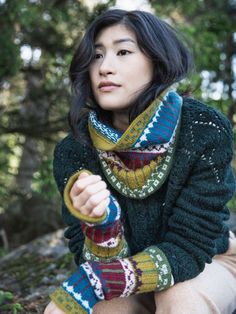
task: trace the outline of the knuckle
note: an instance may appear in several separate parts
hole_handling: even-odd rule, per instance
[[[74,200],[72,200],[72,203],[73,207],[77,209],[77,202]]]
[[[90,196],[91,195],[94,193],[94,189],[92,185],[91,187],[90,185],[86,187],[85,190],[86,195]]]
[[[97,206],[98,204],[98,202],[95,196],[91,196],[93,197],[90,197],[89,201],[89,205],[93,207]]]
[[[83,183],[79,181],[77,181],[76,184],[76,188],[78,192],[79,192],[83,191],[84,187]]]
[[[106,189],[107,187],[107,185],[105,181],[102,181],[101,184],[102,184],[102,188]]]
[[[76,209],[78,210],[79,208],[79,203],[78,198],[74,197],[73,199],[72,197],[72,206]]]
[[[110,194],[110,192],[107,188],[105,191],[106,193],[107,198]]]

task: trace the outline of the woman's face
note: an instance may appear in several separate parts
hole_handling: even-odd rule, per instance
[[[135,34],[123,25],[118,25],[108,27],[102,30],[98,35],[95,42],[95,56],[94,60],[90,66],[89,72],[93,94],[100,107],[105,110],[116,111],[127,108],[132,101],[142,92],[142,89],[148,85],[152,79],[153,71],[152,61],[146,57],[141,51],[138,46]]]

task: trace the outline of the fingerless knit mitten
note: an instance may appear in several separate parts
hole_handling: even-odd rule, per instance
[[[72,187],[74,183],[78,178],[81,173],[86,170],[83,170],[73,175],[69,180],[65,188],[64,193],[64,200],[67,207],[71,214],[78,218],[80,220],[82,229],[85,236],[85,241],[82,256],[85,261],[108,261],[113,259],[118,258],[126,257],[129,252],[127,243],[124,237],[123,230],[120,220],[121,210],[119,205],[116,199],[110,194],[110,202],[107,208],[105,213],[100,217],[90,217],[82,214],[77,210],[73,206],[69,195]],[[91,174],[88,170],[85,171]]]
[[[154,291],[160,291],[166,289],[174,284],[174,282],[170,266],[163,252],[155,246],[151,246],[142,252],[131,257],[116,260],[109,262],[86,262],[80,266],[86,274],[93,291],[93,305],[102,300],[109,300],[115,297],[127,297],[131,295],[136,294]],[[71,294],[71,291],[80,291],[82,294],[82,299],[84,300],[89,297],[88,290],[91,294],[91,289],[83,290],[80,278],[80,273],[75,273],[67,280],[62,284],[63,290],[61,289],[58,293],[57,298],[53,297],[52,299],[60,306],[58,303],[58,296],[61,300],[66,299],[66,294],[70,294],[81,307],[80,297],[77,302],[77,300],[74,294]],[[86,313],[90,313],[88,308]]]

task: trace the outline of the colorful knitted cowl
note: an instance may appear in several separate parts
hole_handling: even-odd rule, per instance
[[[169,173],[173,160],[175,149],[177,143],[180,126],[182,99],[175,91],[169,91],[162,96],[159,96],[138,116],[133,121],[128,128],[123,134],[104,123],[99,120],[96,113],[92,110],[89,114],[88,124],[90,136],[94,146],[97,150],[102,169],[107,179],[116,190],[127,197],[139,199],[145,198],[156,191],[163,184]]]

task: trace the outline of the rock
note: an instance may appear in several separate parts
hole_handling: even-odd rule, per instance
[[[14,295],[14,300],[8,302],[19,303],[23,306],[23,311],[20,312],[21,314],[38,313],[42,314],[46,305],[50,302],[49,295],[51,293],[76,269],[73,260],[73,255],[69,251],[63,235],[65,231],[61,230],[57,231],[38,238],[14,250],[0,259],[0,290],[9,291]],[[2,313],[1,306],[0,304],[0,313]]]
[[[41,283],[46,285],[50,283],[51,282],[49,278],[45,276],[45,277],[42,278]]]
[[[14,250],[10,253],[1,258],[0,259],[0,265],[9,261],[13,260],[18,259],[24,255],[27,254],[37,254],[42,257],[51,257],[56,259],[70,252],[68,248],[65,240],[63,236],[64,232],[63,230],[58,230],[58,231],[45,235],[34,240],[27,244],[22,245],[18,248]]]
[[[62,274],[58,274],[56,277],[56,281],[58,281],[60,283],[67,279],[67,276],[66,276]]]

